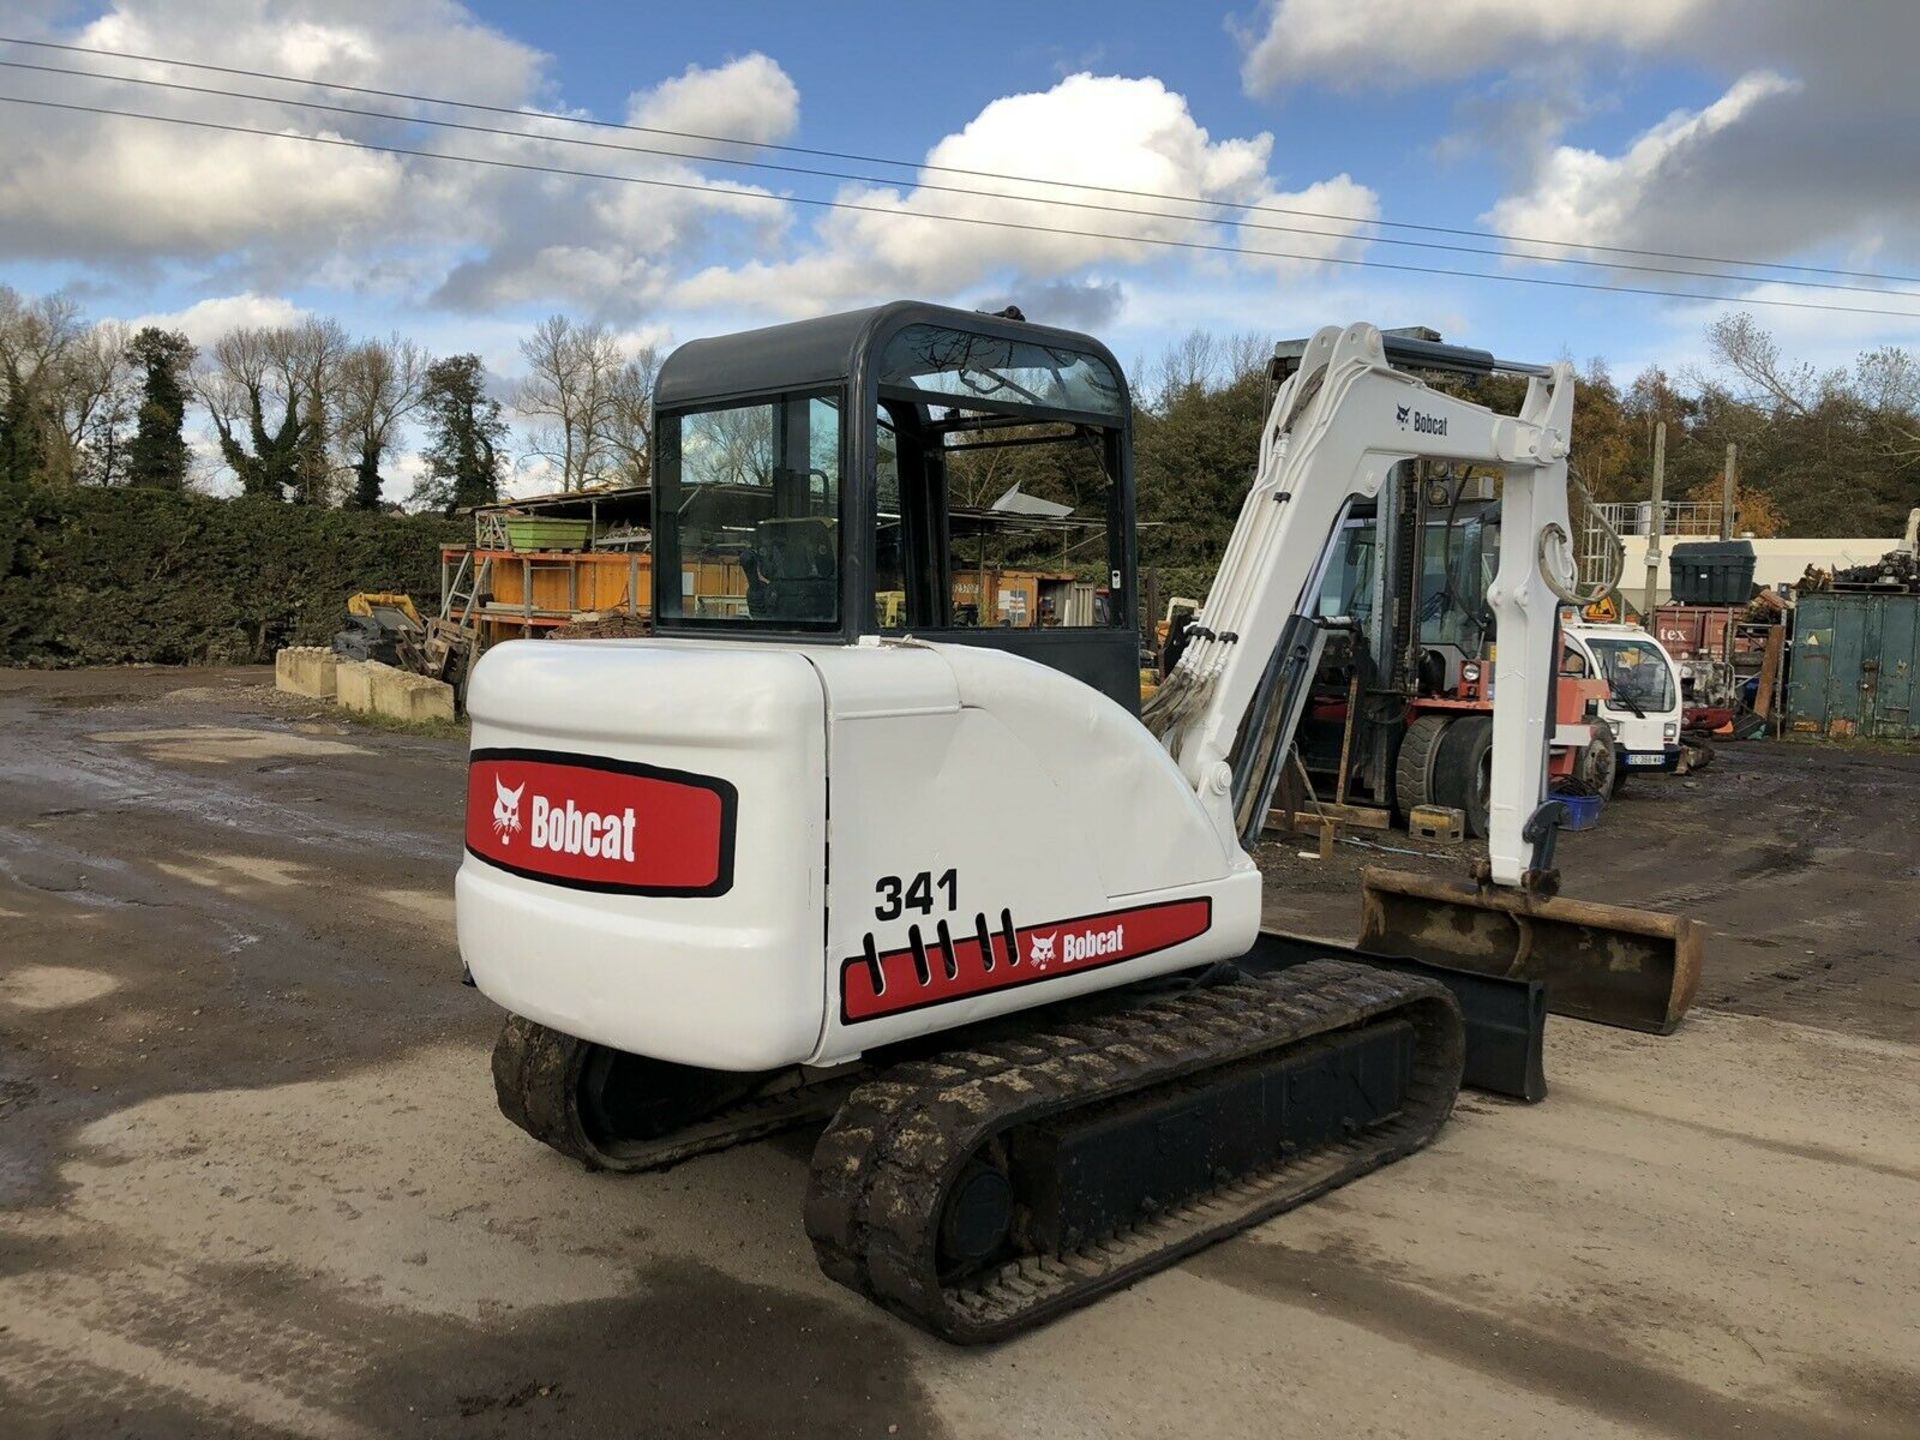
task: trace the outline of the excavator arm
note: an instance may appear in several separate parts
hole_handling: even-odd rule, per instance
[[[1503,470],[1501,567],[1488,595],[1500,636],[1500,677],[1494,700],[1494,774],[1490,828],[1492,879],[1501,886],[1521,886],[1536,848],[1526,833],[1545,797],[1559,593],[1573,584],[1566,478],[1574,383],[1570,366],[1518,367],[1486,359],[1482,369],[1525,370],[1530,384],[1519,416],[1507,416],[1439,391],[1392,365],[1380,330],[1362,325],[1322,328],[1305,346],[1298,370],[1282,385],[1262,434],[1259,467],[1213,586],[1175,671],[1147,715],[1220,824],[1246,836],[1249,808],[1257,828],[1270,787],[1261,783],[1290,745],[1325,623],[1313,613],[1332,539],[1353,504],[1376,496],[1393,465],[1423,457]],[[1468,358],[1473,352],[1413,342],[1430,364],[1437,350]]]
[[[1280,388],[1262,433],[1258,468],[1213,586],[1192,627],[1180,661],[1143,716],[1177,761],[1222,836],[1250,845],[1258,835],[1295,734],[1327,630],[1343,621],[1316,615],[1323,573],[1345,515],[1377,494],[1393,466],[1419,458],[1500,469],[1502,557],[1488,596],[1501,646],[1494,698],[1488,865],[1472,885],[1455,886],[1373,870],[1367,875],[1365,944],[1411,959],[1548,980],[1551,1005],[1592,1018],[1664,1031],[1676,1024],[1697,983],[1701,937],[1688,920],[1554,899],[1553,843],[1559,814],[1546,792],[1558,650],[1558,609],[1574,585],[1567,482],[1574,384],[1570,365],[1517,365],[1481,352],[1394,337],[1362,324],[1321,329],[1301,349],[1298,367]],[[1511,417],[1434,389],[1394,362],[1422,369],[1524,374],[1529,382],[1521,411]]]

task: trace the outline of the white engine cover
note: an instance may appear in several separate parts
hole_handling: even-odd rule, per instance
[[[1082,683],[1004,651],[908,642],[843,646],[637,641],[507,643],[484,656],[469,686],[473,731],[465,860],[456,886],[460,949],[483,992],[508,1009],[567,1033],[664,1060],[738,1071],[839,1062],[876,1046],[1246,951],[1259,924],[1260,875],[1238,848],[1225,848],[1179,769],[1134,717]]]

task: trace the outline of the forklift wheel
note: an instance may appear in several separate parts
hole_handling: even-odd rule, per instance
[[[1484,839],[1489,831],[1493,725],[1489,716],[1476,714],[1462,717],[1448,726],[1434,761],[1431,789],[1434,804],[1461,810],[1465,814],[1468,834],[1474,839]]]
[[[1394,806],[1397,816],[1404,822],[1414,808],[1436,802],[1434,792],[1436,760],[1443,739],[1452,723],[1452,717],[1445,715],[1421,715],[1410,724],[1402,737],[1394,767]]]

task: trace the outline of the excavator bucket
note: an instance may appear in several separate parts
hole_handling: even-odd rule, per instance
[[[1695,921],[1667,914],[1559,897],[1544,898],[1489,887],[1481,888],[1420,875],[1368,867],[1362,874],[1363,926],[1359,949],[1487,974],[1544,981],[1548,1008],[1556,1014],[1660,1034],[1670,1034],[1693,1003],[1699,982],[1704,932]]]

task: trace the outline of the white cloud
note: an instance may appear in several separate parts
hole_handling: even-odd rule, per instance
[[[283,297],[245,293],[202,300],[180,311],[139,316],[128,323],[135,329],[150,325],[183,332],[197,346],[204,348],[224,333],[237,328],[271,328],[297,325],[310,313]]]
[[[504,306],[566,305],[631,320],[656,301],[670,273],[722,235],[759,242],[788,222],[756,187],[686,160],[621,152],[649,142],[537,116],[465,119],[539,138],[459,133],[288,105],[43,76],[17,79],[20,94],[262,129],[274,136],[226,133],[123,118],[8,108],[8,144],[0,149],[0,256],[85,264],[110,273],[151,276],[157,263],[180,263],[260,291],[314,286],[471,311]],[[217,56],[222,64],[418,94],[439,94],[521,109],[554,109],[544,54],[481,23],[455,0],[199,0],[194,6],[118,0],[105,16],[55,37],[89,47],[162,55]],[[798,91],[776,62],[757,52],[712,68],[694,67],[630,98],[630,113],[643,124],[741,134],[762,143],[790,135],[798,121]],[[512,171],[274,137],[304,134],[711,187],[715,193]],[[278,93],[272,82],[198,77],[139,61],[74,60],[94,71]],[[424,107],[366,96],[329,95],[344,105],[408,116]],[[613,149],[560,144],[560,137],[599,140]]]
[[[1576,243],[1584,240],[1640,238],[1636,223],[1649,192],[1683,179],[1714,138],[1770,100],[1799,93],[1802,85],[1768,70],[1743,75],[1719,100],[1696,112],[1676,111],[1640,135],[1617,158],[1573,146],[1557,146],[1540,162],[1527,192],[1503,198],[1482,221],[1501,232]]]
[[[1920,263],[1920,192],[1903,178],[1920,173],[1920,88],[1912,84],[1912,56],[1920,51],[1920,4],[1768,4],[1745,0],[1613,0],[1609,3],[1541,3],[1535,0],[1268,0],[1261,29],[1243,34],[1243,82],[1255,94],[1302,82],[1343,89],[1473,79],[1452,97],[1465,126],[1437,147],[1450,160],[1484,148],[1514,176],[1486,217],[1517,234],[1754,260],[1874,255],[1873,268],[1909,273]],[[1702,98],[1619,147],[1582,144],[1571,129],[1655,86],[1669,91],[1686,83]]]
[[[432,201],[445,195],[443,180],[420,185],[399,157],[121,118],[9,108],[9,144],[0,151],[0,249],[8,254],[126,264],[159,258],[237,258],[265,273],[282,272],[347,247],[365,252],[430,225]],[[493,102],[522,102],[539,86],[544,60],[539,53],[473,21],[454,0],[422,0],[406,6],[363,0],[289,6],[266,0],[201,0],[192,6],[121,0],[106,14],[61,37],[83,46],[140,53],[217,56],[226,65],[292,73],[315,73],[353,84],[415,90],[438,88]],[[22,95],[283,131],[366,136],[371,123],[319,117],[292,107],[19,72],[16,90]],[[180,80],[180,72],[144,63],[70,57],[60,61],[105,74]],[[232,81],[234,88],[265,90],[272,86]]]
[[[629,98],[628,120],[633,124],[698,135],[717,135],[765,144],[787,140],[798,127],[800,97],[796,85],[775,61],[757,52],[712,69],[691,64],[681,75]],[[736,146],[721,153],[741,153]]]
[[[1436,80],[1516,67],[1537,60],[1542,48],[1573,44],[1637,49],[1667,41],[1695,22],[1713,0],[1608,0],[1604,3],[1572,3],[1562,0],[1267,0],[1265,30],[1244,33],[1243,83],[1251,94],[1269,93],[1286,84],[1309,81],[1344,90],[1363,90],[1385,82]]]
[[[1190,241],[1256,251],[1285,251],[1312,259],[1359,252],[1366,241],[1341,235],[1272,234],[1221,227],[1215,201],[1331,210],[1368,219],[1378,216],[1377,196],[1345,175],[1287,194],[1270,174],[1272,135],[1215,140],[1194,118],[1185,98],[1156,80],[1078,74],[1045,91],[1000,98],[928,152],[929,180],[916,188],[848,184],[836,198],[862,209],[829,213],[817,227],[815,248],[796,257],[709,267],[670,290],[671,301],[691,307],[762,306],[790,314],[814,313],[903,294],[956,297],[992,280],[1013,298],[1003,275],[1046,283],[1091,267],[1162,261],[1172,253],[1154,241]],[[983,176],[1014,175],[1065,183],[1040,186]],[[1187,256],[1210,264],[1203,251]]]
[[[761,246],[783,233],[791,218],[767,190],[726,173],[712,174],[694,160],[565,146],[534,158],[543,163],[621,174],[652,185],[542,176],[516,209],[504,212],[485,252],[455,263],[433,296],[440,303],[471,310],[555,301],[622,320],[645,313],[660,302],[674,274],[715,241],[730,239]],[[789,136],[798,121],[798,90],[777,63],[758,52],[711,69],[696,66],[628,100],[632,122],[688,132],[738,134],[763,144]],[[619,146],[660,144],[646,137],[613,136],[545,123],[542,130]],[[529,158],[519,142],[498,140],[493,152],[517,159]],[[565,241],[554,241],[554,215],[566,215]],[[740,147],[711,147],[716,154],[742,155]],[[701,147],[665,142],[696,156]]]

